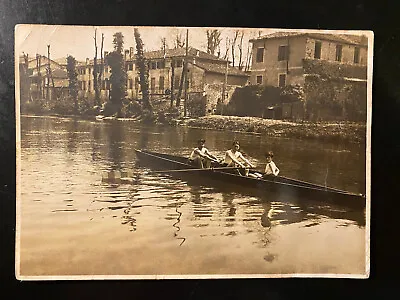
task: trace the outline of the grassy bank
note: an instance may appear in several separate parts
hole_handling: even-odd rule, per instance
[[[329,122],[313,123],[309,122],[297,123],[251,117],[219,116],[214,116],[203,117],[196,119],[185,120],[184,125],[190,127],[208,129],[225,130],[241,132],[248,132],[278,137],[286,137],[304,139],[315,139],[334,142],[365,143],[366,139],[366,125],[364,124],[341,122]]]

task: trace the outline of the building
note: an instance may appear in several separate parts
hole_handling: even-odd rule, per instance
[[[334,114],[337,118],[346,118],[351,110],[346,110],[345,106],[357,106],[357,110],[362,114],[362,110],[366,110],[366,99],[355,99],[356,95],[366,95],[367,69],[367,38],[358,36],[312,33],[278,32],[249,40],[252,44],[252,59],[250,83],[254,85],[266,85],[284,88],[289,85],[299,85],[304,88],[306,108],[304,113],[310,113],[306,118],[320,118],[333,117],[332,110],[323,111],[320,97],[324,98],[325,104],[330,101],[326,106],[342,101],[347,103],[341,107],[341,111]],[[313,103],[321,105],[312,112],[311,107]],[[335,110],[340,110],[338,104]],[[288,118],[294,117],[287,114]]]
[[[236,87],[245,85],[248,80],[249,74],[236,68],[229,66],[229,62],[215,56],[189,46],[188,53],[188,87],[187,91],[189,100],[197,98],[205,97],[206,109],[206,113],[213,113],[216,108],[218,101],[222,102],[224,98],[226,103]],[[169,103],[170,93],[174,93],[175,98],[178,94],[183,66],[186,55],[186,48],[178,48],[176,49],[170,49],[145,52],[145,57],[148,63],[149,77],[149,86],[150,98],[154,101],[162,99]],[[136,99],[141,97],[138,71],[135,62],[136,58],[133,47],[124,51],[125,68],[127,73],[127,97],[131,99]],[[93,71],[94,61],[88,59],[84,62],[79,62],[77,66],[79,94],[80,97],[94,98]],[[104,58],[104,71],[100,85],[102,102],[106,101],[110,94],[109,92],[111,88],[110,80],[111,70]],[[97,62],[100,66],[102,61],[98,58]],[[222,95],[225,88],[226,93],[225,97]],[[105,52],[104,55],[106,58],[109,52]]]
[[[49,101],[51,101],[63,96],[68,95],[68,78],[65,66],[61,65],[55,61],[47,58],[46,56],[38,55],[35,57],[30,59],[26,54],[20,58],[19,66],[21,81],[21,100],[22,104],[37,99],[43,99]]]

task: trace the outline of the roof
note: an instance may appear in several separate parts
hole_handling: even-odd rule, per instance
[[[192,47],[188,47],[188,55],[197,57],[201,59],[225,62],[226,60],[223,59],[216,56],[197,49]],[[177,48],[175,49],[166,49],[165,57],[171,58],[172,57],[184,57],[186,54],[186,49],[184,48]],[[160,59],[164,58],[164,52],[163,50],[159,50],[157,51],[153,51],[145,52],[144,54],[146,59]]]
[[[356,45],[367,46],[366,39],[361,36],[353,35],[337,34],[315,33],[290,32],[277,32],[270,34],[266,35],[253,39],[249,40],[249,42],[260,41],[260,40],[281,38],[296,37],[304,36],[317,39],[334,41],[339,43]]]
[[[62,69],[53,69],[51,70],[52,76],[53,78],[62,79],[67,79],[68,77],[67,71],[66,71]],[[35,72],[29,77],[34,77],[38,76],[37,72]],[[42,74],[43,77],[47,76],[45,72],[44,74]]]
[[[215,64],[211,62],[196,61],[194,65],[198,66],[199,68],[203,69],[207,72],[222,74],[225,74],[226,70],[226,65],[224,64]],[[244,71],[240,70],[237,68],[230,66],[228,66],[228,75],[233,76],[240,76],[247,77],[250,75]],[[191,62],[190,62],[190,63],[194,64]]]

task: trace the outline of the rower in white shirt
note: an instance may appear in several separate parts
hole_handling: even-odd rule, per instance
[[[267,163],[265,169],[264,173],[265,172],[264,176],[278,176],[278,175],[280,171],[272,160],[273,156],[273,152],[271,151],[267,152],[266,155]]]

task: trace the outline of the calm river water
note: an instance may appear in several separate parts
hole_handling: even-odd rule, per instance
[[[188,155],[198,138],[205,138],[207,147],[221,157],[234,138],[240,140],[242,149],[261,170],[266,165],[262,155],[267,149],[275,152],[274,160],[283,175],[365,194],[365,147],[356,145],[348,146],[290,139],[265,137],[260,135],[163,126],[157,127],[145,127],[128,122],[100,122],[49,117],[23,117],[21,119],[21,220],[20,269],[21,275],[120,275],[247,274],[330,273],[363,274],[365,270],[365,213],[317,203],[298,202],[294,198],[277,199],[267,195],[263,198],[237,193],[226,188],[186,184],[184,180],[161,174],[148,173],[146,168],[137,165],[133,148],[145,148],[161,152]],[[112,184],[102,182],[102,172],[112,170],[133,170],[136,180],[134,184]]]

